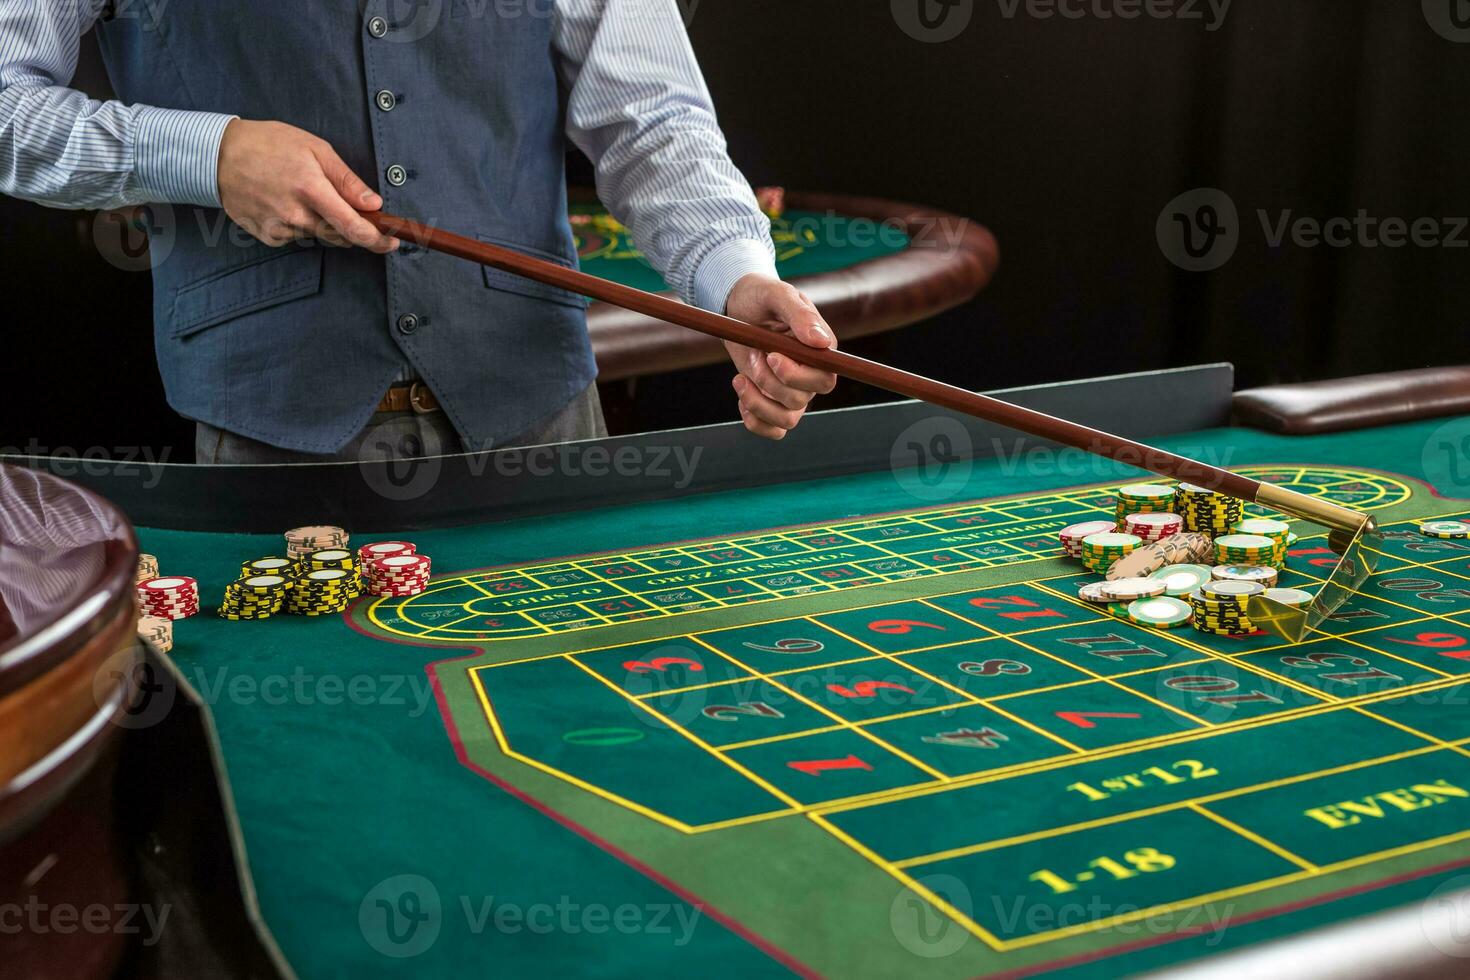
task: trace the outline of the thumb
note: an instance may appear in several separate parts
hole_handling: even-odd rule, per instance
[[[788,326],[795,337],[807,346],[819,348],[834,348],[838,346],[835,334],[816,308],[805,296],[793,288],[785,291],[773,301],[773,311],[781,322]]]
[[[317,155],[324,174],[345,201],[353,207],[361,211],[372,211],[379,210],[383,203],[382,198],[357,176],[331,147],[327,146],[318,150]]]

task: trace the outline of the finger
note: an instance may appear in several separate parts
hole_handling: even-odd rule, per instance
[[[773,311],[783,324],[788,326],[794,336],[808,346],[823,348],[836,348],[837,341],[834,333],[815,307],[805,296],[795,289],[783,291],[773,299]]]
[[[740,395],[741,404],[753,415],[761,421],[782,429],[788,430],[794,428],[799,422],[804,411],[800,409],[790,409],[766,396],[747,379],[742,376],[736,379],[736,388]]]
[[[397,248],[397,240],[383,235],[340,195],[333,185],[324,180],[312,185],[307,191],[307,200],[312,207],[316,208],[321,217],[345,239],[351,243],[381,254],[393,251]]]
[[[747,361],[747,369],[742,372],[745,377],[754,383],[755,387],[769,399],[789,409],[798,410],[806,408],[814,395],[813,391],[803,390],[785,383],[779,378],[768,362],[767,357],[758,353]]]
[[[763,422],[754,416],[742,403],[739,407],[742,420],[747,430],[756,435],[775,441],[779,441],[785,438],[787,430]]]
[[[784,355],[777,353],[772,353],[765,356],[766,365],[782,383],[797,390],[819,394],[828,394],[835,388],[837,378],[835,374],[801,364]]]
[[[381,254],[395,250],[398,246],[397,239],[383,235],[355,212],[379,210],[383,203],[383,199],[360,179],[328,144],[322,144],[317,150],[317,157],[323,173],[333,192],[353,214],[353,229],[343,226],[349,218],[338,210],[336,218],[328,216],[350,241]]]
[[[368,187],[345,163],[330,145],[323,143],[316,149],[316,155],[324,174],[340,198],[359,210],[380,210],[383,203],[381,196]]]

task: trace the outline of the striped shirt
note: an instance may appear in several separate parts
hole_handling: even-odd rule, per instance
[[[599,197],[630,230],[643,252],[686,302],[722,312],[730,289],[744,274],[776,275],[769,226],[744,178],[732,163],[675,0],[555,0],[554,44],[567,101],[567,136],[595,164]],[[103,209],[150,202],[220,207],[216,168],[224,129],[235,116],[91,99],[70,87],[82,38],[108,6],[110,0],[0,0],[0,192],[55,207]]]

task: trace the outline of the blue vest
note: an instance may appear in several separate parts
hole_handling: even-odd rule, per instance
[[[475,0],[172,0],[154,21],[146,4],[129,4],[97,30],[116,92],[123,101],[287,122],[326,139],[354,171],[383,195],[386,210],[572,266],[577,261],[566,214],[564,116],[554,64],[550,0],[508,4]],[[519,434],[567,403],[596,377],[581,297],[419,248],[384,257],[361,250],[299,245],[276,249],[258,243],[217,210],[173,207],[173,245],[159,239],[154,271],[155,347],[170,404],[183,415],[281,447],[316,453],[336,452],[364,427],[383,394],[409,361],[434,392],[469,449],[485,449]]]

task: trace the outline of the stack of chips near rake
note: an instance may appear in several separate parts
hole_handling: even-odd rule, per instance
[[[1208,533],[1212,536],[1228,533],[1242,518],[1244,503],[1237,498],[1182,482],[1175,491],[1171,510],[1183,519],[1185,530]]]
[[[1260,518],[1238,521],[1232,528],[1233,533],[1220,536],[1215,541],[1217,565],[1253,565],[1280,568],[1285,564],[1289,545],[1296,539],[1290,532],[1290,526],[1282,521]]]
[[[1081,547],[1081,560],[1086,567],[1098,574],[1105,575],[1114,563],[1130,554],[1143,543],[1142,538],[1131,534],[1108,532],[1086,536],[1083,540]]]
[[[1122,529],[1126,533],[1139,537],[1145,543],[1155,542],[1179,533],[1183,530],[1184,522],[1180,516],[1171,512],[1148,512],[1132,514],[1126,517]]]
[[[1115,511],[1116,526],[1120,531],[1129,532],[1128,519],[1134,515],[1150,513],[1172,513],[1175,500],[1175,492],[1173,488],[1159,484],[1132,484],[1118,490]]]

